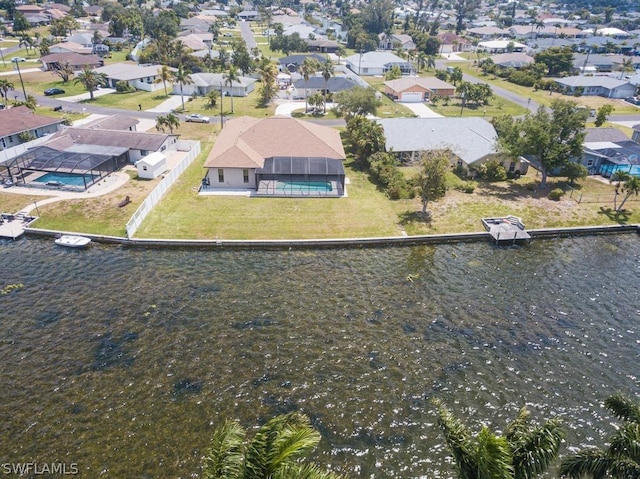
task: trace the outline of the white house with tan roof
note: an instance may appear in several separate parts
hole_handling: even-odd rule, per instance
[[[226,190],[244,191],[253,195],[274,196],[343,196],[345,179],[343,164],[345,154],[339,132],[335,129],[288,117],[255,118],[246,116],[229,120],[222,130],[204,165],[206,172],[203,182],[203,191]]]
[[[385,94],[391,98],[403,102],[422,102],[435,96],[450,97],[455,94],[455,86],[434,77],[405,77],[398,79],[384,82],[385,88]]]

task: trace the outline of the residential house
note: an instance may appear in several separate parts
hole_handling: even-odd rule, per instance
[[[518,69],[532,64],[535,62],[534,58],[524,53],[504,53],[500,54],[489,57],[495,65],[504,68],[513,68]]]
[[[598,96],[609,98],[619,99],[634,96],[637,88],[626,80],[621,79],[608,76],[572,76],[569,77],[553,79],[562,89],[566,94],[571,95]]]
[[[399,48],[405,51],[410,51],[416,49],[416,45],[411,36],[406,34],[391,34],[381,33],[378,35],[379,39],[379,44],[378,48],[382,50],[395,50]]]
[[[173,84],[173,93],[179,95],[182,87],[182,94],[190,96],[192,95],[205,96],[212,90],[221,91],[224,96],[244,97],[250,94],[255,88],[256,79],[248,77],[240,77],[230,85],[226,82],[225,74],[217,73],[201,73],[190,74],[190,77],[193,83],[180,86],[177,82]]]
[[[74,42],[70,42],[66,41],[68,42],[63,42],[52,45],[49,49],[49,53],[76,53],[82,55],[89,55],[93,54],[93,46],[87,47]]]
[[[129,131],[137,131],[138,120],[129,116],[117,114],[99,118],[83,124],[81,128],[88,129],[116,130]]]
[[[437,35],[437,37],[440,42],[440,53],[442,54],[464,52],[469,52],[473,50],[473,44],[467,39],[452,32],[442,32]]]
[[[450,97],[455,95],[455,86],[434,77],[404,77],[399,79],[387,81],[384,82],[385,88],[385,94],[391,98],[403,102],[420,102],[427,101],[436,96],[441,97]]]
[[[469,36],[483,40],[488,40],[498,38],[507,38],[511,37],[511,32],[507,29],[503,29],[498,27],[492,26],[486,26],[484,27],[480,27],[468,29],[467,33]]]
[[[615,54],[616,55],[594,54],[575,54],[573,64],[575,71],[582,71],[583,69],[599,72],[612,72],[621,70],[625,60],[631,60],[633,69],[640,69],[640,57],[627,56]]]
[[[324,93],[331,94],[341,91],[351,89],[359,85],[356,82],[345,76],[332,76],[326,83],[324,77],[318,75],[314,75],[305,81],[303,77],[293,82],[292,95],[292,99],[302,99],[307,98],[317,93],[326,94]]]
[[[520,52],[524,51],[527,47],[526,45],[521,43],[515,42],[511,40],[492,40],[488,41],[479,42],[477,48],[491,54],[506,53]]]
[[[340,47],[340,44],[337,42],[332,40],[318,39],[310,40],[312,39],[305,39],[306,45],[307,43],[308,51],[312,52],[323,53],[327,54],[330,53],[336,53]]]
[[[206,170],[202,191],[221,190],[238,190],[264,196],[288,196],[286,186],[295,184],[326,185],[326,190],[318,192],[323,196],[343,196],[345,183],[343,163],[345,155],[339,132],[335,129],[288,117],[277,117],[256,118],[244,116],[227,121],[204,164]],[[307,195],[312,195],[311,187]]]
[[[445,118],[393,118],[376,120],[384,129],[386,150],[393,153],[401,162],[408,164],[418,160],[421,152],[450,151],[452,165],[477,168],[480,164],[491,159],[499,160],[508,172],[525,174],[528,170],[528,161],[523,158],[512,161],[501,157],[496,149],[497,139],[497,134],[492,124],[481,117],[449,117]]]
[[[413,65],[409,62],[388,51],[371,51],[360,54],[355,54],[345,58],[346,67],[355,73],[362,76],[372,76],[377,75],[382,76],[386,72],[390,70],[395,66],[399,67],[403,75],[415,75],[416,71]]]
[[[136,89],[150,92],[159,90],[164,88],[162,82],[155,82],[159,77],[159,72],[162,68],[161,65],[137,65],[130,63],[116,63],[95,69],[94,71],[105,75],[107,79],[107,86],[111,88],[115,88],[118,82],[123,81]]]
[[[239,20],[250,21],[254,21],[259,19],[260,15],[258,11],[256,10],[246,10],[240,12],[236,15]]]
[[[87,67],[93,69],[104,65],[104,61],[99,57],[95,55],[84,55],[71,52],[69,53],[51,53],[40,58],[44,71],[53,71],[61,69],[62,66],[68,64],[74,72],[80,71]]]
[[[61,128],[64,120],[47,116],[35,114],[32,110],[24,106],[19,106],[0,110],[0,150],[5,150],[16,146],[35,138],[41,138],[47,135],[53,134]]]
[[[316,60],[321,64],[323,64],[326,62],[327,58],[317,53],[312,53],[310,54],[296,54],[283,57],[278,60],[279,66],[279,71],[284,72],[286,71],[291,72],[295,72],[299,70],[300,66],[304,63],[305,59],[309,57]]]
[[[640,165],[640,144],[632,139],[629,139],[624,133],[617,129],[613,128],[587,128],[584,142],[583,143],[583,153],[582,157],[574,160],[584,165],[588,170],[590,174],[600,175],[605,177],[609,177],[616,171],[620,169],[625,171],[629,170],[635,165]],[[634,131],[634,137],[637,138],[635,134],[638,131]]]

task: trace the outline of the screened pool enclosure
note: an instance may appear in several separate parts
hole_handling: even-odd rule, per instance
[[[38,146],[11,160],[4,165],[3,176],[7,177],[14,185],[47,188],[83,191],[118,169],[127,162],[127,148],[113,148],[99,153],[83,151],[60,151],[44,146]],[[93,146],[93,150],[102,148]]]
[[[341,160],[329,158],[303,157],[270,157],[265,159],[263,167],[256,170],[257,195],[264,196],[311,197],[339,197],[345,195],[345,171]]]

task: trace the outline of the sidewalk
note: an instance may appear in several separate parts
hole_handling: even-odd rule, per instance
[[[75,103],[91,99],[89,92],[74,96],[64,97],[58,97],[55,99],[62,101],[71,102]],[[101,88],[93,92],[94,98],[102,96],[109,94],[115,93],[117,91],[115,89],[105,88]]]

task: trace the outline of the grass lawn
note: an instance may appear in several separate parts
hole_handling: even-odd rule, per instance
[[[75,84],[72,78],[65,84],[59,76],[51,72],[31,72],[22,75],[26,91],[33,94],[42,95],[44,91],[50,88],[60,88],[65,90],[65,94],[57,96],[53,98],[62,98],[65,96],[72,96],[81,94],[87,92],[81,84]],[[17,75],[8,77],[12,82],[17,92],[20,88],[20,81]]]
[[[30,49],[28,54],[25,48],[17,51],[9,54],[3,51],[4,63],[0,57],[0,72],[5,72],[16,71],[17,76],[17,71],[14,65],[11,61],[11,58],[16,57],[24,57],[27,61],[18,63],[21,71],[26,69],[35,68],[41,68],[42,64],[36,60],[40,57],[39,52],[36,50]],[[13,46],[16,46],[14,42]]]
[[[402,234],[398,222],[398,213],[407,207],[408,202],[391,202],[369,182],[365,174],[347,168],[347,175],[352,183],[347,186],[349,198],[255,198],[220,196],[198,196],[194,191],[203,175],[204,157],[200,157],[190,168],[145,221],[136,236],[162,238],[231,239],[306,239],[310,238],[396,236]]]
[[[13,194],[6,191],[0,190],[0,213],[16,213],[29,205],[33,205],[34,201],[39,201],[50,197],[49,196],[31,195],[25,195]],[[35,214],[34,210],[33,214]]]
[[[165,101],[168,97],[164,95],[164,88],[153,92],[137,91],[130,93],[116,93],[95,97],[93,101],[89,100],[81,102],[106,107],[110,107],[131,110],[138,110],[138,105],[142,105],[142,110],[153,108]],[[171,88],[168,84],[168,91],[171,92]],[[187,101],[187,97],[185,97],[185,102]]]
[[[538,90],[537,91],[532,88],[514,84],[493,75],[486,75],[476,67],[469,63],[456,62],[455,65],[460,67],[464,73],[475,77],[494,86],[494,85],[517,94],[524,98],[531,98],[531,100],[545,106],[550,106],[551,102],[557,98],[567,101],[573,101],[588,108],[596,109],[605,104],[609,104],[613,105],[615,109],[613,114],[636,114],[640,113],[640,108],[620,100],[606,98],[595,96],[584,96],[578,97],[565,95],[557,93],[550,94],[546,91]]]
[[[217,102],[215,107],[211,108],[207,107],[208,99],[201,97],[193,98],[185,96],[185,113],[200,113],[210,117],[220,116],[220,103],[222,100],[222,106],[225,117],[254,116],[252,117],[274,116],[276,105],[272,104],[265,108],[261,108],[257,107],[258,94],[257,90],[261,87],[257,82],[255,90],[246,97],[233,97],[233,115],[231,112],[231,97],[218,97]]]

